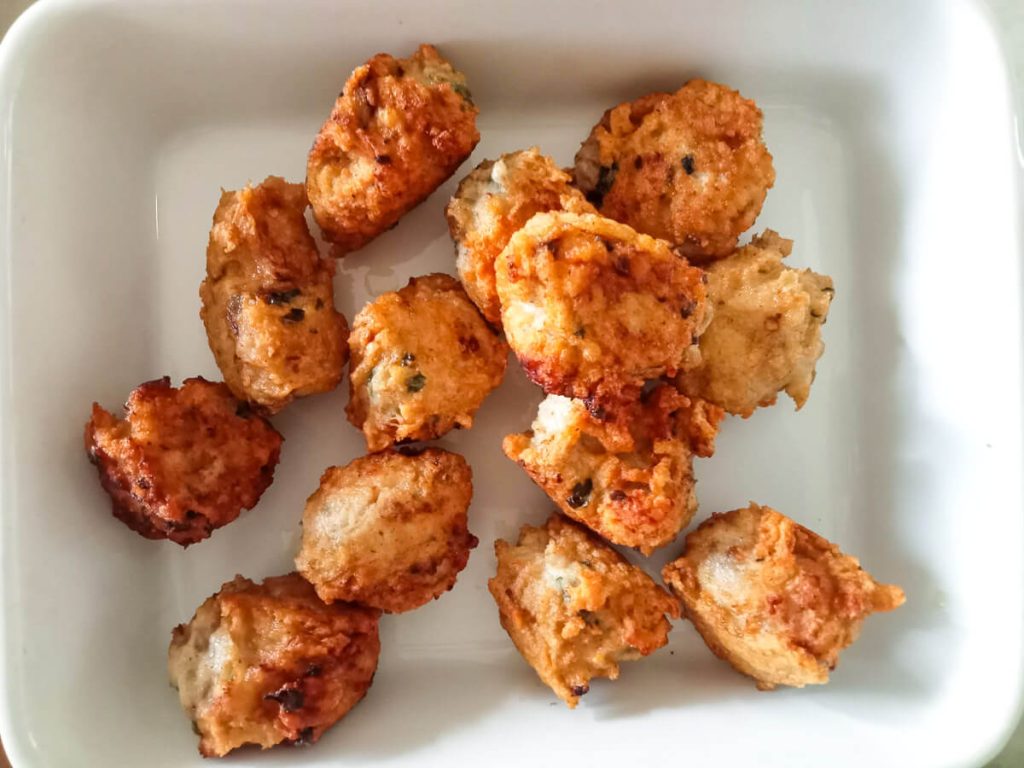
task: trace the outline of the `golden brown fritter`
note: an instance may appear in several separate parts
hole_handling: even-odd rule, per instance
[[[735,247],[739,235],[753,224],[775,177],[771,156],[762,141],[762,113],[755,103],[724,86],[698,79],[689,81],[676,94],[654,93],[609,109],[576,154],[575,181],[604,215],[628,224],[639,231],[676,243],[688,257],[696,259],[729,255]]]
[[[495,261],[513,235],[536,213],[554,210],[566,210],[581,213],[595,213],[594,209],[570,183],[570,176],[535,147],[502,155],[496,160],[485,160],[462,180],[446,209],[449,230],[456,246],[458,274],[467,293],[490,324],[501,325],[500,304],[495,283]]]
[[[674,373],[694,364],[697,338],[709,320],[701,271],[673,252],[667,243],[634,232],[631,228],[597,215],[552,212],[537,214],[512,238],[495,265],[505,333],[528,376],[548,393],[591,399],[598,403],[634,399],[645,381]]]
[[[283,439],[269,423],[235,400],[226,386],[199,378],[186,379],[180,389],[171,387],[168,377],[142,384],[132,391],[125,405],[126,417],[120,420],[94,402],[91,419],[85,427],[85,447],[92,462],[98,467],[100,482],[112,499],[113,514],[142,536],[152,539],[169,539],[185,547],[208,537],[212,531],[233,521],[243,509],[251,509],[272,481]]]
[[[223,193],[214,217],[207,252],[207,276],[200,288],[201,310],[211,349],[228,386],[235,395],[272,415],[296,397],[329,391],[340,382],[347,357],[348,326],[344,317],[335,310],[333,288],[334,262],[320,257],[303,215],[307,204],[302,186],[269,176],[261,185]]]
[[[467,529],[467,512],[472,495],[472,472],[463,457],[434,447],[419,451],[385,452],[358,458],[343,468],[333,467],[324,472],[318,490],[307,499],[302,522],[302,543],[295,562],[299,572],[315,587],[319,596],[326,601],[351,600],[395,613],[414,609],[449,591],[468,561],[470,551],[479,542]]]
[[[758,407],[772,405],[782,389],[791,396],[799,410],[808,398],[817,362],[824,350],[820,327],[825,323],[834,291],[831,277],[817,274],[808,269],[796,270],[783,265],[783,258],[791,252],[792,242],[767,229],[763,234],[731,256],[708,266],[708,298],[713,307],[713,320],[699,340],[701,361],[698,367],[679,376],[679,387],[687,394],[705,399],[720,406],[730,413],[747,417]]]
[[[688,399],[678,394],[671,386],[663,385],[651,391],[645,400],[626,407],[615,422],[594,418],[581,401],[551,394],[541,403],[531,431],[506,436],[502,447],[507,456],[518,463],[565,513],[613,543],[638,548],[646,554],[673,540],[680,530],[688,524],[697,508],[692,462],[692,454],[711,455],[718,423],[724,415],[719,408],[693,407]]]
[[[487,583],[499,609],[501,623],[526,661],[532,666],[542,680],[572,709],[589,689],[591,679],[597,677],[618,678],[620,661],[636,660],[666,645],[671,625],[667,617],[679,617],[679,603],[640,570],[594,536],[558,514],[553,514],[542,528],[523,526],[516,546],[502,540],[495,541],[498,574]]]
[[[471,99],[465,78],[430,45],[423,45],[407,60],[380,53],[353,72],[314,141],[308,157],[306,188],[317,221],[338,256],[358,249],[398,222],[401,216],[428,197],[469,156],[480,138],[475,123],[478,111]]]
[[[255,744],[264,749],[283,743],[306,745],[316,742],[324,731],[341,719],[364,697],[373,680],[380,649],[378,633],[379,611],[342,602],[327,606],[318,599],[312,587],[295,573],[266,579],[261,585],[237,575],[199,607],[191,621],[174,628],[168,655],[170,683],[178,690],[180,702],[200,737],[199,750],[204,757],[223,756],[242,745]]]
[[[346,411],[350,422],[363,431],[369,451],[377,451],[398,443],[434,439],[455,428],[471,428],[474,414],[488,394],[501,383],[507,363],[508,346],[483,320],[457,280],[444,273],[412,278],[402,290],[383,294],[364,307],[355,318],[349,342],[352,354],[350,398]]]
[[[879,584],[859,566],[857,559],[843,554],[837,546],[770,508],[751,503],[748,508],[713,515],[687,536],[684,555],[665,566],[662,577],[684,604],[684,614],[691,620],[711,650],[741,672],[754,678],[762,691],[778,685],[796,686],[828,683],[829,672],[836,666],[840,651],[856,640],[864,618],[874,612],[891,610],[904,603],[904,592],[897,586]]]

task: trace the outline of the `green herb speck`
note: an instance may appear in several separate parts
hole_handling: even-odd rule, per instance
[[[473,104],[471,93],[467,86],[459,83],[451,83],[452,90],[467,102]]]

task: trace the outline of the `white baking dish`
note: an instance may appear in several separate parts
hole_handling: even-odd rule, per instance
[[[312,749],[237,753],[233,765],[544,765],[567,760],[589,766],[675,762],[699,765],[959,766],[979,764],[998,747],[1017,716],[1021,686],[1024,533],[1021,502],[1021,205],[1010,90],[1002,54],[985,7],[969,2],[514,2],[42,2],[15,25],[0,52],[0,511],[2,515],[2,734],[15,766],[198,766],[195,739],[165,678],[168,631],[237,571],[257,579],[289,570],[302,502],[324,468],[362,453],[361,437],[344,419],[345,390],[294,404],[275,421],[287,439],[277,480],[256,509],[189,550],[140,538],[114,520],[82,448],[80,432],[94,398],[112,409],[144,379],[217,374],[197,314],[208,226],[219,192],[274,173],[300,180],[309,143],[351,68],[379,50],[406,54],[420,41],[434,42],[466,72],[481,110],[482,141],[471,162],[535,143],[565,164],[605,106],[700,75],[735,85],[762,105],[779,179],[757,224],[796,239],[792,263],[833,274],[838,288],[813,397],[798,415],[789,403],[726,423],[715,458],[699,463],[699,517],[755,500],[775,506],[854,552],[878,578],[905,586],[908,604],[894,614],[872,618],[825,688],[762,693],[709,654],[688,623],[677,625],[669,648],[625,668],[618,683],[598,683],[576,711],[567,711],[535,678],[502,632],[484,582],[493,571],[492,541],[546,515],[551,505],[500,452],[500,436],[527,426],[538,394],[515,366],[472,430],[442,441],[465,453],[474,467],[476,493],[469,523],[482,542],[453,592],[419,612],[384,619],[381,669],[366,701]],[[349,319],[369,297],[428,271],[454,269],[442,211],[453,180],[372,246],[346,260],[336,282],[339,303]],[[656,569],[679,545],[648,562]]]

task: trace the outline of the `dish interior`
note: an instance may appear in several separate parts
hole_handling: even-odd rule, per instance
[[[164,671],[169,631],[235,572],[257,579],[291,570],[303,502],[328,465],[345,463],[364,452],[361,436],[344,418],[347,388],[295,403],[273,421],[286,439],[276,480],[255,509],[190,549],[141,539],[115,520],[82,449],[81,430],[93,399],[113,410],[138,383],[161,376],[219,378],[197,313],[208,227],[220,191],[274,174],[301,180],[308,146],[350,69],[380,49],[402,54],[428,39],[467,73],[480,111],[481,144],[462,170],[392,231],[338,265],[336,300],[349,321],[368,299],[429,271],[455,271],[442,210],[458,179],[483,158],[535,144],[565,166],[605,107],[700,75],[730,84],[760,103],[778,177],[756,226],[796,239],[790,264],[833,275],[838,292],[824,334],[827,347],[809,403],[797,414],[790,400],[724,424],[714,459],[697,461],[699,520],[754,500],[773,506],[854,553],[877,578],[904,586],[908,604],[892,615],[871,618],[825,688],[762,693],[709,654],[688,622],[677,623],[669,646],[641,663],[625,664],[618,682],[597,681],[576,712],[566,710],[521,661],[500,626],[485,582],[495,569],[491,543],[547,516],[552,505],[499,450],[502,435],[528,428],[540,396],[515,363],[470,430],[440,441],[470,459],[476,486],[469,527],[482,540],[453,592],[419,611],[382,619],[382,662],[369,697],[312,749],[237,754],[234,765],[440,764],[486,753],[520,761],[565,752],[609,765],[635,754],[673,755],[679,748],[712,759],[786,765],[817,750],[863,764],[957,765],[984,759],[1012,723],[1019,697],[1021,618],[1019,237],[1008,87],[990,23],[975,6],[961,3],[812,9],[796,3],[754,9],[740,3],[638,4],[628,15],[603,6],[522,4],[505,8],[393,5],[278,4],[260,1],[243,7],[44,3],[19,24],[4,47],[0,91],[9,107],[3,133],[7,184],[0,194],[6,276],[2,434],[4,739],[17,765],[182,765],[201,760]],[[681,539],[647,560],[628,554],[653,574],[680,549]]]

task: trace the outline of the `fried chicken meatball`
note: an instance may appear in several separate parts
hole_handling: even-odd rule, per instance
[[[570,176],[535,147],[500,156],[497,160],[485,160],[463,179],[446,209],[449,230],[456,246],[458,274],[467,293],[490,323],[499,327],[501,322],[500,304],[495,283],[495,261],[513,235],[537,212],[564,210],[582,213],[596,212],[579,191],[570,185]]]
[[[430,45],[423,45],[408,59],[397,59],[387,54],[378,54],[353,72],[313,144],[308,157],[306,188],[316,219],[327,241],[334,243],[336,256],[356,250],[398,222],[401,216],[427,198],[471,153],[480,138],[475,122],[478,111],[472,102],[465,78]]]
[[[147,539],[169,539],[184,546],[209,538],[212,531],[233,521],[243,509],[251,509],[272,481],[283,437],[266,421],[235,400],[225,385],[191,377],[177,390],[167,377],[142,384],[132,391],[125,405],[125,419],[118,419],[95,402],[85,430],[85,449],[98,470],[102,486],[112,498],[113,515]]]
[[[243,745],[254,744],[266,749],[282,743],[306,745],[316,742],[324,731],[341,719],[364,697],[373,680],[380,649],[378,633],[379,611],[342,602],[328,606],[318,599],[312,587],[295,573],[266,579],[261,585],[237,575],[199,607],[191,621],[174,628],[168,655],[170,683],[178,690],[180,702],[200,736],[199,751],[205,757],[220,757]]]
[[[627,400],[637,395],[645,380],[671,375],[695,363],[697,338],[709,320],[701,271],[673,252],[667,243],[634,232],[631,228],[597,215],[553,212],[537,214],[512,238],[495,265],[505,335],[528,376],[550,394],[592,399],[596,403]]]
[[[357,459],[344,467],[331,467],[323,474],[318,490],[307,499],[302,522],[302,540],[295,566],[325,601],[352,600],[393,613],[408,611],[428,603],[452,588],[478,541],[467,529],[467,512],[472,494],[472,469],[461,456],[434,447],[417,452],[382,452]]]
[[[274,414],[296,397],[330,391],[340,382],[347,357],[348,326],[344,316],[335,310],[333,288],[334,262],[320,257],[303,215],[307,204],[302,186],[269,176],[261,185],[223,193],[214,217],[207,252],[207,276],[200,288],[201,313],[212,352],[228,386],[237,398],[253,403],[266,413]]]
[[[363,308],[355,318],[349,342],[352,353],[350,398],[346,411],[350,422],[363,431],[369,451],[378,451],[397,443],[435,439],[455,428],[471,428],[474,414],[488,394],[501,383],[507,363],[508,347],[497,333],[486,324],[456,279],[444,273],[412,278],[402,290],[383,294]]]
[[[576,154],[575,181],[601,213],[651,235],[676,243],[687,256],[696,259],[729,255],[736,246],[738,236],[753,224],[775,179],[771,156],[762,141],[762,113],[754,102],[721,85],[697,79],[689,81],[677,93],[654,93],[609,109]]]
[[[664,567],[663,578],[683,603],[685,616],[691,620],[709,648],[739,671],[755,679],[759,689],[770,690],[777,685],[798,686],[827,683],[841,651],[857,639],[863,620],[873,612],[893,610],[906,600],[900,587],[878,583],[851,557],[843,554],[838,547],[771,508],[752,503],[748,508],[714,515],[686,537],[684,555]]]
[[[713,320],[699,340],[701,364],[679,377],[680,388],[687,394],[705,399],[720,406],[730,413],[748,418],[758,406],[771,406],[784,389],[800,409],[806,401],[815,375],[815,365],[824,350],[820,327],[825,323],[834,292],[832,279],[807,269],[799,270],[783,266],[783,258],[791,254],[792,242],[767,229],[763,234],[731,256],[708,267],[708,296],[713,308]]]
[[[581,401],[550,394],[540,405],[531,431],[509,435],[503,440],[503,450],[510,459],[515,460],[566,514],[615,544],[639,548],[645,554],[670,541],[688,524],[697,508],[692,465],[692,454],[711,455],[717,424],[725,413],[701,403],[695,405],[666,384],[652,391],[644,402],[637,402],[624,411],[619,422],[601,421],[592,416]]]
[[[620,662],[643,658],[666,644],[671,626],[668,617],[679,617],[679,603],[648,576],[586,530],[556,513],[541,527],[522,526],[517,544],[496,540],[497,572],[487,585],[499,608],[500,621],[519,651],[540,677],[570,708],[574,708],[594,677],[618,678]]]

